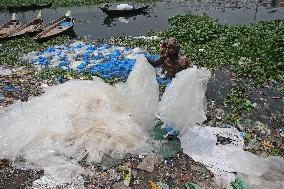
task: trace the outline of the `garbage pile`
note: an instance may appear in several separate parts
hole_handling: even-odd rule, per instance
[[[157,55],[152,55],[147,52],[143,51],[139,48],[130,49],[131,48],[114,45],[107,44],[103,44],[99,45],[89,44],[79,41],[74,41],[76,42],[70,44],[58,45],[50,47],[43,51],[39,52],[32,52],[22,57],[23,61],[30,61],[40,69],[48,67],[51,68],[59,68],[67,70],[74,70],[80,73],[88,71],[95,75],[105,78],[115,78],[123,80],[126,80],[135,63],[138,56],[142,54],[149,58],[155,60],[160,57]],[[159,82],[163,82],[163,78],[158,76]]]
[[[52,68],[57,67],[68,70],[73,70],[80,72],[88,71],[103,78],[112,78],[127,79],[126,83],[119,83],[112,87],[95,76],[93,81],[73,81],[45,89],[46,93],[39,97],[32,98],[26,103],[17,103],[7,108],[0,117],[0,159],[14,159],[20,156],[26,159],[31,166],[44,169],[44,177],[34,183],[40,187],[46,183],[60,185],[70,182],[83,187],[82,173],[89,174],[91,170],[85,170],[78,162],[85,158],[88,163],[101,161],[104,153],[114,158],[120,158],[127,154],[144,155],[150,155],[155,144],[148,132],[155,126],[154,120],[156,116],[164,123],[164,127],[170,127],[178,130],[183,152],[194,160],[203,164],[214,174],[217,182],[226,188],[232,188],[230,184],[240,177],[247,188],[262,189],[266,188],[279,189],[284,188],[284,161],[282,157],[266,158],[261,158],[243,150],[243,141],[242,134],[237,129],[228,127],[224,128],[209,127],[202,124],[206,117],[206,104],[205,93],[210,75],[210,71],[193,67],[178,73],[176,77],[171,81],[161,75],[158,70],[150,66],[144,56],[158,59],[158,55],[151,55],[138,48],[134,49],[106,44],[102,45],[95,45],[76,42],[71,44],[51,47],[42,52],[32,52],[22,58],[30,61],[41,69],[45,67]],[[167,82],[172,82],[166,89],[160,101],[158,87],[156,80],[160,83]],[[148,157],[145,162],[155,160]],[[155,183],[150,182],[152,187],[156,187]],[[188,183],[188,188],[192,187],[192,183]]]

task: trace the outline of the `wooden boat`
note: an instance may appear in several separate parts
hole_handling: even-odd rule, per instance
[[[37,10],[41,9],[48,8],[52,7],[52,3],[44,4],[39,4],[33,3],[29,5],[17,6],[10,6],[6,7],[6,10],[11,11],[9,12],[14,11],[24,11]]]
[[[73,30],[74,22],[74,20],[71,15],[71,11],[68,11],[65,16],[63,16],[44,26],[45,29],[34,38],[35,40],[40,41],[46,40],[69,32]]]
[[[17,18],[16,19],[16,15],[17,14],[13,13],[12,18],[6,23],[1,26],[0,27],[0,36],[4,35],[15,29],[20,27],[21,25],[21,24]]]
[[[36,33],[41,31],[42,30],[43,22],[42,16],[40,11],[35,19],[19,27],[8,32],[7,34],[0,36],[0,39],[7,39],[11,38],[28,34]]]
[[[99,7],[103,12],[110,16],[128,15],[136,14],[144,12],[145,10],[149,8],[149,5],[145,6],[144,6],[136,8],[129,10],[121,10],[113,9],[109,9],[106,7]]]

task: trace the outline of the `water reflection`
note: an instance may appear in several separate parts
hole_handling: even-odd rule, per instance
[[[74,29],[78,36],[90,35],[94,38],[106,38],[123,33],[126,35],[137,36],[146,35],[148,31],[153,30],[159,31],[168,28],[168,18],[180,14],[185,14],[187,11],[195,14],[201,14],[205,13],[212,17],[217,18],[220,23],[231,24],[243,24],[266,20],[284,19],[283,0],[212,0],[191,0],[189,1],[166,1],[151,3],[147,13],[132,16],[116,17],[110,17],[105,14],[96,6],[75,7],[51,9],[44,9],[43,12],[44,22],[47,23],[63,15],[67,10],[71,10],[76,22]],[[36,14],[35,10],[26,12],[19,12],[17,16],[22,23],[32,20]],[[0,24],[4,23],[11,17],[11,13],[7,12],[2,12],[0,15]]]
[[[149,13],[145,12],[141,13],[138,13],[130,15],[120,16],[109,16],[105,17],[104,22],[103,20],[103,24],[107,26],[107,27],[111,27],[116,26],[116,22],[127,23],[132,23],[130,22],[135,21],[137,16],[140,15],[146,17],[151,17],[151,15]]]

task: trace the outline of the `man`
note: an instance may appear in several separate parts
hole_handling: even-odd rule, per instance
[[[172,37],[163,42],[161,42],[159,51],[160,57],[157,61],[152,61],[154,60],[148,59],[148,60],[151,65],[155,67],[161,66],[162,70],[162,72],[166,77],[170,78],[174,78],[176,74],[177,73],[191,66],[191,60],[186,57],[179,54],[180,49],[180,45],[177,40],[176,38]]]

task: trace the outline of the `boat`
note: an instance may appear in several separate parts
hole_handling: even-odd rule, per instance
[[[17,18],[16,19],[16,15],[17,14],[13,13],[12,18],[6,23],[0,26],[0,36],[4,35],[15,29],[20,27],[21,25],[21,24]]]
[[[52,7],[53,4],[52,3],[44,4],[39,4],[33,3],[29,5],[15,6],[6,6],[8,7],[4,8],[10,12],[13,11],[17,12],[19,11],[23,12],[24,11],[37,10],[41,9],[48,8]]]
[[[149,5],[145,6],[143,6],[136,8],[135,8],[128,10],[122,10],[114,9],[110,9],[106,7],[99,7],[101,10],[109,16],[115,16],[126,15],[130,15],[137,14],[145,12],[145,10],[149,8]]]
[[[63,16],[44,26],[45,29],[40,33],[34,37],[35,40],[40,41],[46,40],[51,38],[54,37],[73,31],[74,21],[73,17],[71,15],[71,11],[67,11],[66,15]]]
[[[40,10],[36,18],[33,20],[17,28],[10,31],[4,35],[0,36],[0,39],[8,39],[23,35],[37,33],[41,31],[42,31],[43,21],[41,12]]]

